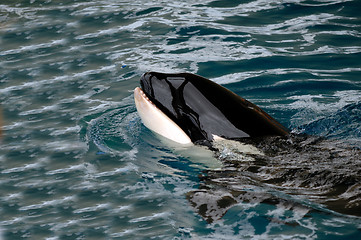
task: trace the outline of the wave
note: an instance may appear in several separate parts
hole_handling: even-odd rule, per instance
[[[337,139],[346,142],[351,143],[361,148],[361,109],[361,102],[357,102],[345,106],[345,107],[326,117],[321,118],[299,127],[299,132],[312,135],[323,136],[329,138]]]

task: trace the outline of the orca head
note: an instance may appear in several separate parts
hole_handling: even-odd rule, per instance
[[[140,80],[141,89],[136,87],[135,94],[135,100],[138,112],[143,122],[147,127],[165,137],[177,142],[184,143],[191,142],[209,145],[207,144],[218,137],[228,139],[235,139],[273,135],[286,135],[288,132],[283,126],[258,107],[225,88],[207,79],[200,76],[188,73],[180,73],[172,74],[153,72],[148,72],[143,75]],[[141,106],[140,102],[148,104],[146,112]],[[183,140],[177,140],[179,138]]]

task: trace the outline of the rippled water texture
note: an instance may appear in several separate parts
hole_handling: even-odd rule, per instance
[[[329,206],[332,197],[360,201],[360,160],[357,156],[361,147],[361,32],[360,1],[334,0],[304,1],[300,0],[280,1],[259,0],[255,1],[128,1],[106,0],[101,1],[67,0],[1,0],[0,5],[0,102],[2,130],[0,157],[0,239],[287,239],[361,239],[361,219]],[[283,159],[274,153],[270,162],[256,168],[244,167],[252,160],[226,145],[216,154],[200,147],[181,148],[157,137],[143,126],[135,110],[132,90],[139,85],[139,77],[146,71],[191,72],[211,79],[258,105],[294,132],[323,137],[322,146],[306,139],[284,144],[272,141],[259,143],[265,152],[281,148]],[[327,186],[340,186],[344,192],[322,195]],[[297,148],[301,144],[301,154],[285,151],[286,147]],[[340,159],[348,164],[332,163],[326,159]],[[313,174],[316,184],[300,173]],[[321,162],[308,160],[311,153],[316,155]],[[280,163],[288,171],[277,171]],[[324,149],[328,149],[326,158],[322,158]]]

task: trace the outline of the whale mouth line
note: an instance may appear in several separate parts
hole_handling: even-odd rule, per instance
[[[140,87],[136,87],[134,91],[134,92],[138,91],[138,92],[142,98],[148,102],[148,103],[152,104],[155,108],[159,109],[149,98],[146,94]]]
[[[145,101],[151,105],[151,106],[164,113],[148,96],[144,90],[140,87],[136,87],[134,90],[134,94],[139,96]]]

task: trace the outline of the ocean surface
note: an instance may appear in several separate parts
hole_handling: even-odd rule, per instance
[[[361,159],[361,0],[251,0],[245,1],[127,0],[0,0],[0,112],[2,133],[0,147],[0,239],[249,239],[361,239]],[[222,85],[259,106],[292,131],[296,140],[291,143],[274,140],[257,144],[262,150],[279,149],[256,171],[241,164],[256,162],[233,146],[222,146],[217,154],[201,146],[181,147],[160,138],[142,125],[133,101],[133,89],[139,85],[139,78],[147,71],[196,73]],[[328,189],[336,189],[331,195]]]

